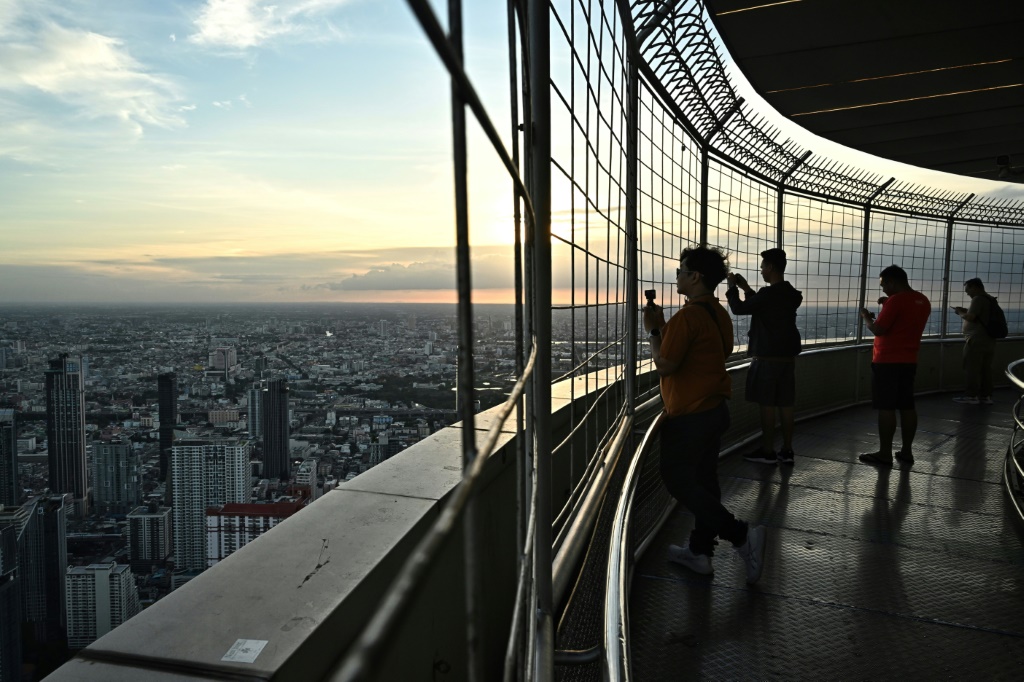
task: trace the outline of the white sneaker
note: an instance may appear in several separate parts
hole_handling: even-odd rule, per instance
[[[735,548],[740,557],[744,562],[747,574],[747,583],[752,584],[758,581],[763,571],[766,542],[766,530],[764,526],[749,527],[746,542],[742,545]]]
[[[711,561],[711,557],[704,554],[696,554],[691,551],[689,546],[681,547],[674,545],[670,545],[668,549],[668,560],[681,565],[699,574],[706,575],[711,575],[714,571]]]
[[[978,398],[974,396],[962,395],[964,396],[957,396],[952,399],[955,402],[962,404],[967,404],[976,405],[980,402]]]

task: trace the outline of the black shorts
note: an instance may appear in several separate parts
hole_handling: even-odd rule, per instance
[[[872,407],[881,410],[907,410],[915,408],[914,395],[914,383],[917,367],[916,363],[872,363]]]
[[[765,406],[784,407],[792,407],[795,403],[795,361],[791,359],[770,359],[754,358],[748,370],[746,381],[746,400]]]

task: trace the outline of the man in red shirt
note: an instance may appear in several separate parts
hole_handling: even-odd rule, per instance
[[[872,404],[879,414],[878,421],[880,446],[878,451],[859,455],[860,461],[876,466],[890,468],[893,464],[893,457],[909,465],[913,463],[912,445],[916,432],[918,418],[914,402],[914,381],[921,338],[931,310],[930,302],[924,295],[910,287],[906,272],[898,266],[892,265],[880,271],[880,285],[887,297],[877,318],[864,307],[860,312],[863,323],[875,335],[872,356]],[[900,413],[902,448],[894,453],[892,447],[897,423],[896,410]]]

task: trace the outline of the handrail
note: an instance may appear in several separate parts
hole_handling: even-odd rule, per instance
[[[399,571],[386,593],[380,607],[344,659],[337,679],[344,681],[367,680],[383,653],[383,647],[404,613],[442,543],[452,532],[475,488],[485,464],[493,452],[503,425],[523,394],[527,379],[532,375],[537,355],[536,339],[534,339],[529,360],[489,431],[482,447],[440,513],[437,520],[424,536]]]
[[[604,614],[605,623],[604,630],[605,670],[606,679],[612,682],[629,678],[628,637],[628,600],[624,598],[628,592],[634,553],[628,551],[626,546],[633,506],[633,494],[637,485],[639,468],[650,449],[654,436],[662,424],[664,412],[657,416],[648,429],[630,465],[616,509],[609,541],[608,570],[606,576]]]
[[[1015,369],[1019,367],[1024,367],[1024,358],[1013,362],[1008,365],[1005,371],[1007,377],[1016,387],[1022,391],[1024,391],[1024,380],[1020,379],[1015,373]]]
[[[1018,450],[1024,442],[1024,419],[1021,412],[1024,407],[1024,381],[1018,377],[1015,370],[1019,367],[1024,367],[1024,359],[1020,359],[1009,364],[1005,371],[1006,377],[1023,393],[1016,402],[1013,409],[1014,427],[1009,440],[1004,464],[1003,479],[1008,495],[1020,518],[1024,522],[1024,468],[1018,458]]]
[[[586,548],[602,501],[620,456],[628,440],[634,417],[626,415],[621,418],[614,436],[608,445],[603,455],[599,455],[599,473],[587,491],[563,538],[553,562],[553,586],[554,604],[560,604],[566,591],[571,583],[576,565]]]

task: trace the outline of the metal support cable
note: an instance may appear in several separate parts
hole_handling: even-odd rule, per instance
[[[533,567],[534,553],[534,537],[536,529],[536,486],[532,490],[532,497],[530,501],[528,521],[526,525],[526,533],[520,545],[521,549],[519,559],[519,574],[517,582],[517,590],[510,631],[510,635],[506,649],[504,672],[504,682],[510,682],[515,679],[517,656],[521,666],[527,665],[529,660],[519,649],[517,645],[524,639],[519,635],[525,623],[524,614],[528,612],[528,605],[530,593],[530,579]]]
[[[518,545],[523,548],[519,558],[520,579],[517,585],[516,604],[506,654],[506,680],[509,680],[509,665],[514,676],[516,669],[522,671],[528,662],[528,638],[521,635],[522,612],[526,609],[526,601],[530,592],[525,580],[532,570],[532,547],[535,516],[535,489],[532,485],[532,469],[528,462],[524,423],[525,416],[523,401],[519,399],[516,403],[516,471],[517,537]],[[522,376],[525,364],[524,347],[523,272],[521,194],[517,185],[513,183],[514,259],[515,370],[517,379]],[[513,165],[520,171],[520,131],[516,18],[522,17],[522,6],[513,0],[507,0],[510,102],[510,118]]]
[[[466,124],[465,108],[457,82],[451,79],[454,190],[455,195],[458,344],[457,392],[459,399],[459,415],[462,425],[462,464],[464,473],[473,468],[477,457],[474,409],[474,372],[472,294],[468,214],[468,182]],[[466,502],[466,511],[463,517],[463,561],[466,580],[465,585],[467,678],[471,682],[483,680],[482,641],[482,600],[478,532],[475,497],[469,497]],[[449,0],[449,44],[460,68],[463,64],[461,0]]]
[[[700,229],[699,244],[706,247],[708,243],[708,194],[709,168],[708,147],[702,144],[701,151],[701,169],[700,192]]]
[[[486,462],[492,454],[500,436],[502,427],[516,404],[523,396],[527,380],[534,372],[539,350],[535,343],[523,374],[512,388],[509,397],[499,410],[476,459],[455,488],[432,526],[421,539],[393,580],[377,610],[342,662],[337,679],[342,682],[371,679],[371,674],[385,653],[384,649],[399,621],[404,615],[443,542],[449,538],[475,489]]]

